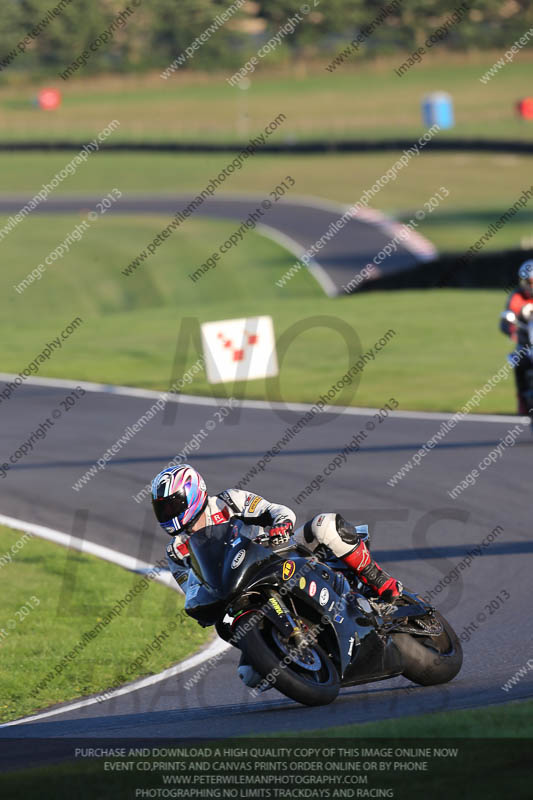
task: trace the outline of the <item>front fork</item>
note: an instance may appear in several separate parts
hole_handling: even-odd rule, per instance
[[[281,597],[278,592],[272,591],[266,602],[262,597],[262,604],[260,608],[254,608],[253,612],[250,610],[244,610],[235,616],[233,623],[246,613],[252,614],[261,614],[269,620],[280,632],[286,640],[291,640],[297,646],[305,646],[305,638],[304,633],[301,627],[295,619]]]

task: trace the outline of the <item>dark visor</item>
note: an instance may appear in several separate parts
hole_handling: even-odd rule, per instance
[[[165,523],[171,520],[172,518],[177,517],[187,509],[187,502],[185,498],[176,494],[176,495],[169,497],[157,499],[152,499],[152,504],[157,520],[161,523]]]

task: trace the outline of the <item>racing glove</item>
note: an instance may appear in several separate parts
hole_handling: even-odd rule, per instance
[[[293,531],[293,524],[289,520],[278,524],[270,528],[269,535],[269,543],[274,546],[285,544],[288,542]]]
[[[166,547],[166,552],[169,559],[176,565],[177,569],[173,569],[173,575],[179,586],[183,589],[188,579],[190,566],[189,551],[186,543],[180,543],[175,537]]]
[[[187,565],[188,563],[189,549],[186,543],[177,541],[177,536],[167,545],[167,554],[172,561],[178,565]]]

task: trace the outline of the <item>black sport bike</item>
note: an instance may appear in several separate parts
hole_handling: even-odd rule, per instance
[[[454,630],[441,614],[415,594],[405,589],[401,597],[391,602],[385,602],[375,597],[341,561],[320,550],[314,553],[293,542],[277,548],[265,545],[265,531],[257,526],[249,526],[237,519],[196,531],[188,542],[193,574],[189,579],[185,610],[202,625],[214,624],[220,636],[240,649],[246,662],[262,677],[258,692],[273,686],[288,697],[308,706],[332,703],[342,687],[382,680],[402,675],[421,686],[448,682],[456,676],[462,666],[462,648]]]

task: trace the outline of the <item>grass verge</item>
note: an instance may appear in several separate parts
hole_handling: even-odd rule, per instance
[[[40,368],[39,375],[123,384],[164,390],[198,358],[192,344],[180,343],[177,362],[174,367],[179,330],[195,331],[200,322],[258,314],[272,314],[278,338],[284,333],[289,343],[284,353],[278,349],[281,364],[280,395],[272,381],[240,382],[233,387],[209,386],[202,372],[186,391],[219,395],[226,391],[238,396],[314,402],[342,376],[359,355],[357,343],[348,351],[344,339],[328,325],[343,322],[354,329],[364,351],[391,329],[396,333],[373,361],[367,364],[355,394],[352,387],[336,396],[337,403],[380,407],[394,395],[403,409],[456,410],[504,364],[510,343],[498,332],[498,316],[507,298],[502,291],[441,290],[367,294],[328,299],[306,269],[302,269],[282,290],[274,284],[292,262],[283,248],[251,231],[236,249],[195,284],[186,276],[235,229],[235,223],[194,220],[178,232],[129,278],[120,272],[166,222],[159,218],[105,218],[21,295],[12,288],[73,228],[75,217],[30,218],[4,241],[4,269],[0,278],[0,335],[4,344],[2,371],[20,373],[71,320],[79,315],[84,322]],[[480,403],[481,412],[514,412],[514,392],[511,379],[499,383]],[[302,324],[308,329],[296,336],[295,329]]]
[[[470,800],[482,800],[499,797],[507,790],[513,798],[529,798],[531,775],[530,750],[533,733],[533,700],[466,710],[416,715],[375,722],[347,725],[292,734],[281,733],[275,738],[319,737],[321,744],[345,742],[351,747],[388,747],[404,749],[429,748],[434,755],[428,762],[428,771],[414,772],[402,767],[398,772],[394,770],[394,758],[386,758],[381,764],[389,763],[394,771],[379,766],[379,758],[367,759],[367,763],[375,761],[375,770],[368,773],[378,783],[392,787],[396,798],[431,797],[435,800],[445,800],[460,791]],[[434,753],[449,750],[450,746],[458,751],[457,758],[449,755],[436,758]],[[397,761],[420,763],[423,759],[412,754]],[[518,739],[516,746],[511,742]]]
[[[154,674],[191,654],[207,641],[209,634],[183,613],[183,597],[161,585],[89,555],[82,554],[18,532],[0,528],[0,554],[11,554],[11,560],[1,567],[2,595],[2,612],[0,620],[0,646],[2,665],[0,678],[0,723],[24,716],[55,704],[102,692],[145,675]],[[121,613],[108,616],[117,603]]]
[[[358,723],[317,730],[310,730],[305,734],[312,737],[361,739],[384,738],[394,739],[415,738],[413,739],[462,737],[469,738],[533,738],[533,700],[529,700],[466,710],[431,713],[395,718],[376,722]],[[281,733],[280,736],[291,738],[294,734]]]
[[[262,71],[252,76],[250,89],[245,92],[226,83],[227,74],[184,72],[164,81],[158,74],[80,78],[59,82],[63,95],[62,107],[52,112],[38,111],[33,103],[38,86],[21,79],[0,88],[0,114],[5,121],[0,138],[19,141],[61,139],[89,140],[113,119],[118,119],[122,125],[109,141],[241,141],[256,133],[281,112],[286,112],[288,119],[277,135],[281,139],[362,138],[418,136],[422,130],[420,106],[422,98],[431,91],[447,91],[452,95],[455,106],[456,126],[444,135],[531,139],[530,126],[517,116],[514,107],[517,100],[530,94],[531,55],[525,50],[484,86],[479,79],[504,53],[496,51],[452,55],[448,50],[439,55],[437,47],[434,54],[427,54],[422,65],[413,66],[401,79],[394,72],[407,57],[405,52],[370,62],[355,57],[332,73],[325,69],[327,62],[311,66],[302,63],[293,70],[279,73]]]

